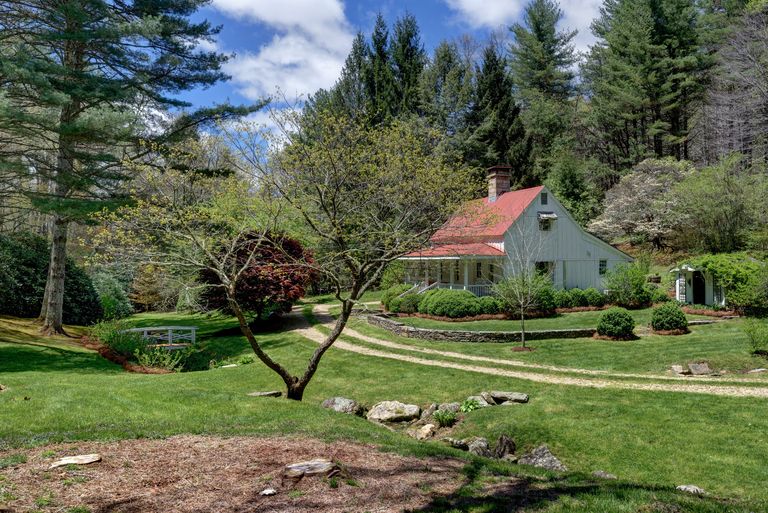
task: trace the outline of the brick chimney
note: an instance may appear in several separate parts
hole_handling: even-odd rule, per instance
[[[488,198],[490,203],[495,202],[498,197],[505,193],[510,191],[510,179],[512,171],[512,167],[507,165],[497,165],[487,169],[488,185]]]

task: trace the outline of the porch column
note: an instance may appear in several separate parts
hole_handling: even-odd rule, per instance
[[[424,262],[424,282],[425,286],[429,284],[429,261],[427,260],[425,261]]]
[[[469,260],[465,260],[464,263],[464,289],[468,291],[469,281]]]
[[[449,286],[452,290],[454,283],[455,266],[458,266],[458,262],[450,261],[450,265],[449,274],[450,274],[449,281]]]

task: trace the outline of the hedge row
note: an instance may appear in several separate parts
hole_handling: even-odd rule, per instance
[[[584,290],[576,288],[565,290],[558,290],[554,292],[554,297],[556,308],[591,307],[601,307],[605,305],[607,301],[607,297],[595,288],[589,288]]]

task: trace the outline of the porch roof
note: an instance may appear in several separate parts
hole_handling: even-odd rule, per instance
[[[425,258],[444,259],[457,259],[461,257],[502,257],[506,254],[497,248],[485,243],[467,243],[465,244],[441,244],[405,255],[402,259],[421,259]]]

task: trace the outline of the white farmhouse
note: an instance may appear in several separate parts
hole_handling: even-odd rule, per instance
[[[530,266],[550,275],[556,288],[603,288],[603,278],[606,272],[618,264],[631,262],[633,258],[583,230],[547,188],[543,186],[510,191],[511,167],[497,166],[488,170],[488,197],[470,202],[433,235],[430,247],[404,256],[406,281],[413,284],[422,283],[426,286],[468,290],[478,295],[490,295],[493,285],[520,265]]]

